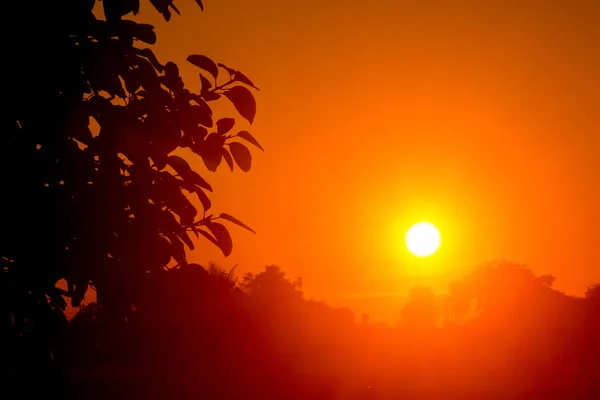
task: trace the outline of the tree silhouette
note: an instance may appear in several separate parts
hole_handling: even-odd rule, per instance
[[[534,305],[535,301],[560,293],[551,289],[556,277],[549,275],[535,276],[532,271],[522,265],[503,260],[499,260],[477,267],[462,279],[451,284],[449,293],[442,298],[442,310],[445,320],[453,322],[459,322],[469,317],[475,316],[489,310],[500,310],[505,311],[511,308]]]
[[[256,308],[264,310],[266,312],[276,312],[287,313],[294,309],[297,310],[302,300],[303,295],[301,290],[302,282],[300,278],[295,281],[288,279],[284,271],[280,267],[273,265],[265,267],[264,271],[257,274],[253,274],[249,273],[244,276],[241,284],[241,288],[251,299]]]
[[[223,159],[232,172],[236,164],[243,172],[251,169],[251,154],[244,142],[263,149],[249,131],[237,128],[234,118],[214,119],[211,106],[222,98],[231,102],[242,118],[252,125],[257,108],[251,89],[258,89],[243,73],[202,55],[190,55],[187,61],[199,68],[201,87],[198,94],[185,88],[175,63],[161,64],[148,46],[157,42],[153,26],[124,18],[139,13],[139,0],[103,0],[104,20],[91,12],[97,2],[68,0],[29,5],[18,1],[12,9],[16,30],[8,46],[11,54],[4,91],[10,102],[3,112],[0,145],[0,181],[3,187],[1,225],[6,234],[0,244],[0,330],[17,338],[21,332],[43,332],[60,323],[66,304],[62,296],[70,297],[74,307],[81,303],[89,284],[97,290],[99,304],[121,316],[141,301],[135,288],[170,266],[186,266],[186,248],[194,249],[190,235],[202,236],[220,248],[226,257],[232,250],[232,240],[223,220],[253,230],[227,213],[211,214],[210,184],[182,158],[172,152],[185,148],[200,156],[209,171],[216,171]],[[149,0],[168,22],[172,11],[179,13],[172,0]],[[68,290],[57,289],[57,283],[64,278]]]
[[[70,321],[65,340],[68,344],[70,370],[80,392],[73,390],[74,398],[82,397],[78,393],[88,393],[89,398],[245,398],[396,398],[397,393],[416,394],[407,398],[439,398],[451,394],[451,398],[523,398],[535,394],[547,399],[564,398],[574,391],[581,393],[577,398],[596,398],[590,394],[598,390],[598,359],[600,347],[596,309],[587,299],[563,296],[537,278],[530,283],[540,291],[521,290],[517,309],[511,308],[511,302],[493,302],[471,321],[450,327],[434,328],[437,300],[430,289],[414,287],[404,311],[405,325],[397,329],[373,323],[368,329],[355,323],[350,310],[330,307],[323,302],[301,300],[298,281],[290,280],[280,268],[271,265],[256,275],[248,274],[237,291],[232,269],[222,269],[210,264],[207,269],[191,263],[154,278],[166,288],[156,288],[160,301],[143,307],[157,311],[156,318],[147,318],[147,313],[132,313],[128,324],[115,323],[105,309],[94,304],[86,306]],[[306,317],[303,325],[294,322],[295,304],[284,299],[299,299]],[[495,277],[494,268],[505,268],[496,263],[486,270]],[[507,308],[512,314],[493,312],[499,308]],[[100,382],[97,374],[110,378]],[[458,281],[455,292],[463,291]],[[529,308],[529,303],[543,306]]]
[[[596,283],[589,286],[585,293],[585,297],[589,304],[590,304],[593,311],[595,320],[596,328],[600,327],[600,283]]]
[[[438,311],[437,307],[435,294],[429,288],[417,286],[411,289],[409,293],[409,299],[403,308],[401,313],[403,322],[408,326],[414,328],[429,328],[435,326]]]
[[[588,299],[595,301],[600,302],[600,284],[591,284],[587,289],[585,293],[585,297]]]
[[[298,340],[301,333],[302,315],[304,303],[303,294],[301,290],[302,280],[298,279],[294,281],[289,279],[281,268],[275,265],[265,266],[263,271],[257,274],[245,274],[239,287],[245,295],[245,303],[252,314],[259,320],[265,336],[279,348],[286,348]]]

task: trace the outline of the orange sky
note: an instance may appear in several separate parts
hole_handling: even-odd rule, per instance
[[[204,0],[205,12],[201,12],[193,1],[175,1],[182,14],[166,23],[144,2],[139,19],[157,25],[158,40],[155,51],[161,60],[178,62],[187,85],[198,88],[197,69],[184,61],[187,55],[198,52],[245,72],[262,91],[257,94],[258,112],[252,131],[268,152],[256,152],[251,173],[222,171],[205,176],[216,190],[213,199],[217,211],[228,211],[256,229],[255,236],[233,226],[234,252],[226,261],[208,243],[190,256],[196,262],[214,260],[227,268],[239,263],[238,274],[257,271],[267,264],[279,264],[291,277],[303,276],[307,295],[382,316],[381,310],[369,309],[366,298],[403,292],[416,283],[427,283],[440,292],[475,265],[501,257],[529,265],[536,273],[557,275],[556,288],[580,296],[589,283],[600,281],[600,240],[596,231],[600,221],[600,112],[600,2],[590,1],[353,1]],[[444,239],[439,253],[425,262],[409,257],[403,249],[403,234],[409,224],[424,219],[437,224]]]

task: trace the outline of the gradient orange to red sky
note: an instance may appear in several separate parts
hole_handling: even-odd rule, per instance
[[[369,299],[396,295],[416,284],[427,284],[440,293],[474,266],[502,257],[530,266],[538,274],[555,274],[557,289],[581,296],[588,284],[600,281],[600,178],[600,2],[588,1],[345,1],[204,0],[205,12],[201,12],[193,1],[176,1],[182,13],[167,23],[144,2],[138,20],[155,24],[159,42],[153,47],[160,60],[178,63],[187,86],[199,88],[197,69],[184,61],[188,54],[202,54],[244,72],[257,86],[258,115],[251,131],[260,141],[267,153],[254,152],[253,169],[247,174],[222,168],[215,174],[204,174],[215,189],[214,210],[231,213],[257,230],[257,236],[232,226],[234,252],[226,261],[210,243],[203,243],[190,259],[204,264],[211,259],[227,269],[238,263],[237,273],[256,272],[271,263],[281,266],[291,277],[302,276],[306,295],[377,315],[382,310],[368,309]],[[423,261],[408,255],[404,248],[403,234],[412,223],[427,219],[439,227],[443,243],[437,255]],[[206,171],[200,160],[194,161],[200,172]]]

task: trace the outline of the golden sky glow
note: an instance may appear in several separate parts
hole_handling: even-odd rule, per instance
[[[257,271],[267,264],[278,264],[291,276],[303,276],[306,294],[341,305],[366,293],[402,293],[418,281],[406,253],[398,252],[398,232],[417,220],[432,220],[444,235],[444,246],[424,263],[436,263],[436,275],[426,278],[435,291],[443,291],[449,282],[465,274],[472,266],[502,257],[532,266],[533,271],[557,275],[556,287],[568,293],[582,294],[588,284],[600,280],[600,243],[598,239],[600,192],[600,45],[600,3],[588,1],[340,1],[278,2],[272,1],[206,0],[203,14],[191,1],[177,3],[183,14],[165,23],[144,3],[140,17],[157,25],[159,59],[177,61],[188,86],[198,87],[196,70],[184,61],[187,54],[200,53],[243,71],[260,87],[256,123],[252,130],[267,152],[256,155],[251,173],[221,171],[207,178],[215,189],[214,204],[248,223],[259,233],[255,236],[232,227],[235,245],[232,257],[223,262],[217,250],[206,244],[190,257],[195,261],[215,260],[226,266],[239,264],[239,272]],[[363,300],[350,304],[360,312],[371,307]]]

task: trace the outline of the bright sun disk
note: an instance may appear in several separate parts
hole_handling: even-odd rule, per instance
[[[418,257],[426,257],[431,255],[437,251],[441,243],[441,237],[438,229],[432,224],[428,222],[419,222],[411,227],[406,234],[405,241],[408,250],[414,255]]]

